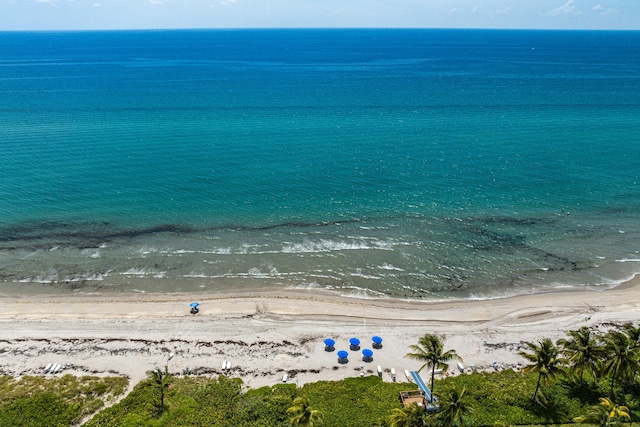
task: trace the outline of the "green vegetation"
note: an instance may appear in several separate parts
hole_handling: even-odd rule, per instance
[[[90,376],[77,377],[70,375],[65,375],[57,378],[48,378],[32,376],[27,376],[17,380],[7,376],[0,377],[0,426],[7,427],[39,427],[43,426],[54,427],[66,427],[79,422],[85,417],[95,413],[106,404],[124,393],[128,384],[128,380],[120,377],[101,378]]]
[[[350,378],[337,382],[322,381],[308,384],[298,389],[294,384],[285,384],[249,390],[243,393],[242,381],[221,376],[216,379],[201,377],[174,377],[165,395],[165,410],[161,413],[157,411],[158,391],[151,378],[137,385],[131,393],[119,403],[104,410],[87,423],[87,427],[110,426],[189,426],[198,425],[234,427],[254,426],[261,427],[300,425],[332,427],[360,427],[364,425],[373,425],[383,419],[395,408],[400,408],[399,392],[412,386],[406,384],[384,383],[376,376]],[[290,422],[300,414],[300,424]],[[308,422],[313,417],[315,424]],[[323,423],[319,423],[320,413]]]
[[[439,411],[429,412],[416,405],[403,407],[399,400],[399,392],[415,389],[415,384],[386,383],[376,376],[348,378],[337,382],[323,381],[307,384],[299,389],[291,383],[246,390],[240,380],[222,376],[215,379],[197,376],[171,377],[167,369],[149,372],[149,377],[118,403],[97,413],[85,426],[153,426],[287,427],[292,426],[353,427],[374,426],[403,427],[427,426],[432,427],[457,426],[461,427],[562,424],[582,423],[601,426],[632,425],[640,420],[640,330],[629,324],[602,334],[584,329],[568,333],[568,338],[555,343],[547,339],[527,344],[521,353],[530,363],[521,373],[510,370],[488,373],[477,372],[445,378],[437,382]],[[25,377],[18,381],[8,377],[0,377],[0,426],[70,426],[96,411],[125,390],[126,380],[119,378],[67,377],[59,378]],[[443,363],[442,354],[456,355],[453,351],[444,351],[440,336],[433,340],[422,337],[417,347],[439,355],[440,362],[425,362],[426,367]]]
[[[290,423],[291,426],[302,427],[310,427],[321,426],[323,423],[323,414],[321,411],[311,408],[309,400],[304,396],[294,398],[293,406],[287,409],[287,414],[291,414]]]

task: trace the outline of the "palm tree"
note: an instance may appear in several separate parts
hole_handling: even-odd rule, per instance
[[[605,346],[604,350],[606,358],[603,363],[602,368],[605,374],[610,376],[611,380],[611,388],[610,393],[612,397],[615,381],[626,382],[630,381],[640,369],[640,347],[627,334],[617,331],[611,331],[604,336]]]
[[[561,364],[561,360],[558,356],[559,354],[558,349],[548,337],[543,340],[538,342],[538,345],[530,342],[525,342],[525,344],[532,352],[520,351],[517,353],[533,363],[524,368],[522,372],[538,372],[539,375],[535,391],[532,397],[532,401],[536,399],[541,382],[546,385],[549,379],[555,379],[558,374],[562,372]]]
[[[308,427],[321,426],[323,423],[323,414],[321,411],[311,408],[309,400],[304,396],[294,399],[292,407],[288,408],[286,412],[291,415],[290,426]]]
[[[629,410],[626,406],[621,406],[614,403],[610,400],[606,398],[600,398],[600,405],[595,405],[590,407],[586,415],[574,418],[574,422],[596,425],[603,427],[615,426],[621,424],[620,418],[625,418],[630,419]]]
[[[453,427],[457,426],[462,427],[466,427],[466,422],[465,417],[473,412],[473,409],[469,403],[467,398],[465,395],[466,388],[463,387],[462,390],[455,388],[451,388],[447,390],[443,394],[440,404],[440,411],[437,415],[437,418],[442,421],[443,425],[446,427]]]
[[[158,368],[148,372],[147,373],[150,377],[152,385],[158,388],[160,392],[160,399],[159,412],[164,412],[164,393],[166,388],[168,388],[172,378],[171,374],[168,371],[168,366],[165,366],[164,372]]]
[[[431,425],[430,420],[424,408],[415,403],[401,409],[395,408],[389,418],[390,427],[426,427]]]
[[[457,354],[455,350],[444,351],[444,346],[443,342],[445,337],[432,334],[426,334],[418,340],[418,344],[409,346],[414,351],[405,356],[425,363],[417,370],[420,371],[427,366],[431,366],[431,390],[433,393],[435,370],[438,369],[448,370],[448,361],[455,360],[462,360]]]
[[[635,326],[631,323],[625,323],[623,326],[623,331],[631,341],[633,347],[640,347],[640,324],[637,326]]]
[[[598,342],[597,336],[594,336],[587,327],[583,327],[578,330],[568,331],[569,339],[561,339],[556,342],[562,349],[562,353],[565,355],[570,367],[571,372],[579,374],[580,384],[583,385],[583,376],[586,369],[593,377],[597,371],[599,361],[602,350]]]

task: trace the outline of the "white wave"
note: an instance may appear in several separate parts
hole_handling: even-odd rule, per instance
[[[49,249],[50,252],[55,251],[61,247],[58,245],[55,246]]]
[[[626,259],[614,260],[619,263],[636,262],[640,262],[640,259],[627,258],[629,259]]]
[[[382,279],[378,276],[376,276],[368,275],[361,272],[363,271],[357,271],[355,272],[350,274],[351,277],[356,277],[373,280],[378,280]]]
[[[81,280],[94,281],[103,281],[108,275],[108,273],[103,273],[105,274],[99,273],[96,273],[84,276],[83,276]]]
[[[249,269],[246,273],[239,273],[235,275],[226,275],[223,277],[240,277],[263,278],[272,278],[278,275],[276,269],[276,273],[273,272],[273,269],[266,273],[261,271],[258,267],[254,267]]]
[[[389,263],[384,263],[380,266],[377,267],[380,269],[394,271],[405,271],[404,269],[396,267],[393,265]]]
[[[353,250],[392,250],[394,245],[388,242],[376,241],[372,242],[360,241],[337,241],[325,239],[322,239],[318,241],[307,241],[300,243],[296,243],[285,245],[282,249],[281,253],[316,253]]]
[[[350,292],[346,293],[341,293],[341,297],[364,299],[376,299],[388,297],[385,293],[369,289],[351,285],[340,287],[340,290],[346,290]]]
[[[38,276],[28,277],[24,279],[18,280],[19,283],[31,283],[48,284],[57,283],[59,279],[58,273],[54,273],[48,276]]]
[[[136,253],[140,255],[146,255],[158,252],[158,250],[157,248],[149,247],[144,247],[137,250]]]
[[[136,269],[132,268],[128,270],[121,273],[119,274],[130,276],[136,276],[140,277],[153,276],[160,274],[166,274],[166,272],[149,270],[143,269]]]
[[[60,279],[59,273],[55,273],[48,276],[35,276],[22,279],[17,281],[20,283],[27,283],[50,284],[60,283],[62,281],[66,283],[74,283],[88,281],[102,281],[110,275],[107,273],[94,273],[90,274],[82,275],[76,277]]]
[[[529,291],[522,291],[518,292],[514,291],[510,292],[494,293],[488,295],[480,293],[473,293],[469,295],[466,299],[474,301],[479,301],[492,300],[503,299],[512,297],[520,295],[527,295],[537,293],[533,289]]]
[[[312,290],[323,289],[327,289],[327,287],[320,284],[317,282],[313,281],[307,283],[295,285],[296,286],[290,286],[289,289],[302,290]]]

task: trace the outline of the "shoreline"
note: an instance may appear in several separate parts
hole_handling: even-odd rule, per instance
[[[128,376],[133,386],[146,377],[147,370],[168,365],[171,373],[180,374],[186,369],[208,375],[222,374],[240,377],[248,387],[255,387],[280,383],[284,374],[299,385],[320,380],[336,380],[365,373],[374,375],[380,365],[384,371],[383,380],[390,381],[390,369],[395,369],[398,381],[405,381],[404,370],[417,370],[421,364],[404,356],[424,333],[445,334],[445,348],[454,349],[463,357],[465,368],[475,364],[477,370],[493,370],[494,360],[502,368],[516,368],[526,361],[516,354],[525,341],[535,341],[547,337],[556,340],[570,330],[585,326],[605,330],[614,324],[637,322],[640,317],[640,275],[612,289],[596,290],[563,289],[491,300],[415,301],[346,298],[320,292],[283,291],[201,294],[144,294],[0,295],[0,348],[4,356],[0,365],[0,375],[43,375],[43,367],[52,362],[68,365],[63,373]],[[336,350],[349,350],[348,339],[353,336],[361,338],[363,348],[371,348],[369,340],[375,334],[383,337],[383,349],[375,350],[372,363],[363,362],[359,352],[350,351],[349,364],[338,364],[335,352],[325,352],[323,341],[327,336],[336,339]],[[189,315],[189,303],[195,300],[201,304],[198,315]],[[222,371],[221,365],[231,361],[231,369]],[[457,374],[453,364],[449,372]]]

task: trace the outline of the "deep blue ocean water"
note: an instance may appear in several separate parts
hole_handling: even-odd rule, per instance
[[[0,33],[0,281],[12,289],[37,290],[180,292],[278,288],[318,288],[349,295],[404,298],[486,298],[564,287],[612,287],[640,271],[640,32],[440,30],[245,30]]]

